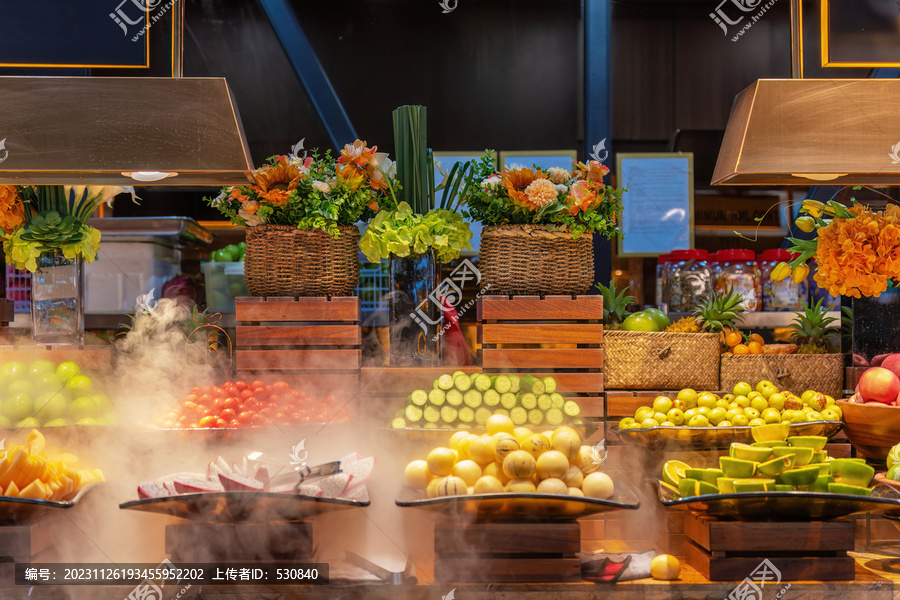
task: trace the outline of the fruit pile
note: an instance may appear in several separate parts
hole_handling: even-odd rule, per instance
[[[810,390],[804,391],[800,397],[787,390],[780,390],[770,381],[762,380],[753,388],[746,382],[736,383],[731,393],[720,396],[712,392],[697,392],[692,389],[681,389],[674,400],[665,396],[656,396],[652,406],[642,406],[637,409],[634,416],[620,419],[619,430],[667,426],[707,427],[756,426],[774,423],[800,423],[818,421],[841,421],[842,412],[833,397]]]
[[[45,451],[45,438],[38,430],[32,430],[27,437],[24,445],[12,445],[4,449],[0,449],[0,495],[10,497],[25,498],[63,502],[71,500],[88,484],[105,480],[100,469],[79,469],[74,466],[78,459],[70,454],[50,454]]]
[[[109,424],[111,417],[111,404],[106,394],[99,393],[91,377],[82,373],[78,364],[69,361],[58,364],[45,360],[38,360],[29,365],[16,361],[4,363],[0,369],[0,428],[24,428],[62,426],[73,424],[88,425]]]
[[[839,334],[839,329],[831,325],[838,319],[827,316],[828,309],[822,305],[822,299],[813,305],[802,301],[803,311],[796,313],[795,318],[789,329],[790,338],[794,343],[766,344],[760,334],[747,334],[733,327],[726,327],[721,334],[725,352],[737,355],[756,354],[822,354],[839,352],[829,337]]]
[[[733,443],[728,455],[719,458],[719,468],[696,469],[679,460],[670,460],[664,464],[660,484],[680,498],[714,494],[767,491],[801,491],[824,492],[868,496],[872,490],[868,487],[875,471],[861,459],[835,459],[828,457],[824,447],[828,439],[820,436],[802,436],[788,437],[789,429],[786,424],[770,424],[752,429],[755,442],[751,444]]]
[[[215,250],[210,253],[208,258],[209,262],[239,262],[243,260],[246,249],[246,242],[240,242],[242,243],[228,245],[218,250]]]
[[[442,428],[458,428],[465,429],[484,426],[490,417],[497,414],[509,417],[514,426],[529,424],[533,426],[547,425],[554,426],[562,424],[566,417],[573,418],[580,414],[580,408],[575,400],[567,400],[556,391],[557,383],[551,376],[540,379],[530,375],[506,375],[468,374],[458,371],[452,374],[444,374],[435,380],[430,391],[416,390],[408,397],[406,407],[398,411],[392,422],[392,428],[420,427],[429,429]]]
[[[900,406],[900,357],[900,353],[875,357],[870,367],[860,375],[854,395],[849,398],[849,402],[862,403],[873,403],[892,406]]]
[[[336,396],[330,395],[319,401],[281,381],[267,385],[259,379],[250,383],[239,381],[228,381],[219,386],[193,387],[181,405],[168,413],[156,423],[158,427],[167,429],[180,428],[242,428],[272,425],[328,422],[346,422],[350,420],[349,412]]]
[[[158,498],[186,494],[243,491],[287,493],[322,498],[337,498],[367,502],[369,498],[365,484],[374,469],[375,457],[363,457],[354,452],[340,460],[340,472],[325,476],[309,478],[298,485],[299,477],[293,470],[273,466],[247,457],[243,458],[241,464],[236,463],[230,464],[221,456],[208,464],[206,473],[179,472],[168,475],[153,481],[145,481],[137,486],[139,499]],[[280,485],[275,485],[272,479],[287,481]],[[280,472],[285,472],[286,477],[275,477]]]
[[[464,431],[454,433],[449,441],[449,447],[439,447],[430,451],[425,460],[415,460],[407,465],[404,475],[406,485],[416,490],[424,491],[428,497],[504,493],[531,493],[564,495],[608,499],[614,494],[614,486],[610,477],[600,471],[602,458],[592,446],[582,445],[580,435],[569,427],[559,427],[551,433],[536,433],[524,427],[515,427],[511,419],[504,415],[492,415],[486,423],[486,434],[478,435]]]
[[[894,481],[900,481],[900,443],[891,448],[886,458],[887,474],[886,472],[885,478]]]

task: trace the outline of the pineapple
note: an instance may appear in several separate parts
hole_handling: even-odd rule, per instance
[[[671,324],[664,330],[667,332],[676,332],[695,333],[700,331],[698,324],[695,318],[691,317],[684,317]]]
[[[706,298],[705,302],[694,311],[694,315],[701,331],[706,332],[720,332],[726,328],[736,329],[736,322],[742,321],[745,309],[742,305],[743,297],[740,293],[734,293],[733,288],[723,295],[714,291]]]
[[[612,279],[608,288],[599,283],[595,286],[600,291],[603,298],[603,318],[605,326],[611,330],[621,329],[621,324],[628,315],[626,308],[628,304],[635,303],[635,297],[625,295],[629,288],[627,287],[617,293],[615,287],[615,280]]]
[[[836,351],[833,343],[827,339],[829,335],[836,334],[841,330],[831,325],[838,319],[827,316],[827,308],[822,308],[822,298],[816,304],[808,304],[802,301],[803,312],[798,312],[791,326],[792,332],[792,339],[799,345],[798,354],[821,354],[832,353]]]

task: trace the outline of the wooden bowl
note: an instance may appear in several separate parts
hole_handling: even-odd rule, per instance
[[[900,442],[900,408],[886,405],[858,404],[840,400],[836,402],[843,413],[844,431],[851,444],[866,458],[881,461],[885,460],[890,449]]]

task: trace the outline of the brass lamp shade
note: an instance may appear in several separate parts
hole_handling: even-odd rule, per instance
[[[247,184],[253,167],[238,111],[227,82],[221,78],[8,77],[0,77],[0,142],[0,184],[34,184],[220,186]]]
[[[827,80],[803,79],[773,80],[761,79],[736,96],[712,180],[712,185],[784,185],[847,184],[900,185],[900,110],[896,110],[900,97],[900,79],[847,79]]]

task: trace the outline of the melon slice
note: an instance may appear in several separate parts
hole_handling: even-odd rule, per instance
[[[158,498],[171,495],[164,485],[151,481],[146,481],[138,485],[138,495],[140,499]]]
[[[207,480],[192,479],[184,478],[185,479],[178,478],[173,483],[178,494],[185,494],[205,492],[219,492],[224,491],[224,487],[218,482]]]
[[[349,485],[351,487],[355,487],[365,482],[374,470],[375,462],[375,457],[367,457],[359,460],[347,463],[341,460],[341,469],[342,473],[352,475],[352,479]]]
[[[262,491],[264,488],[264,484],[258,480],[238,474],[224,474],[220,473],[218,476],[219,480],[226,491]]]

